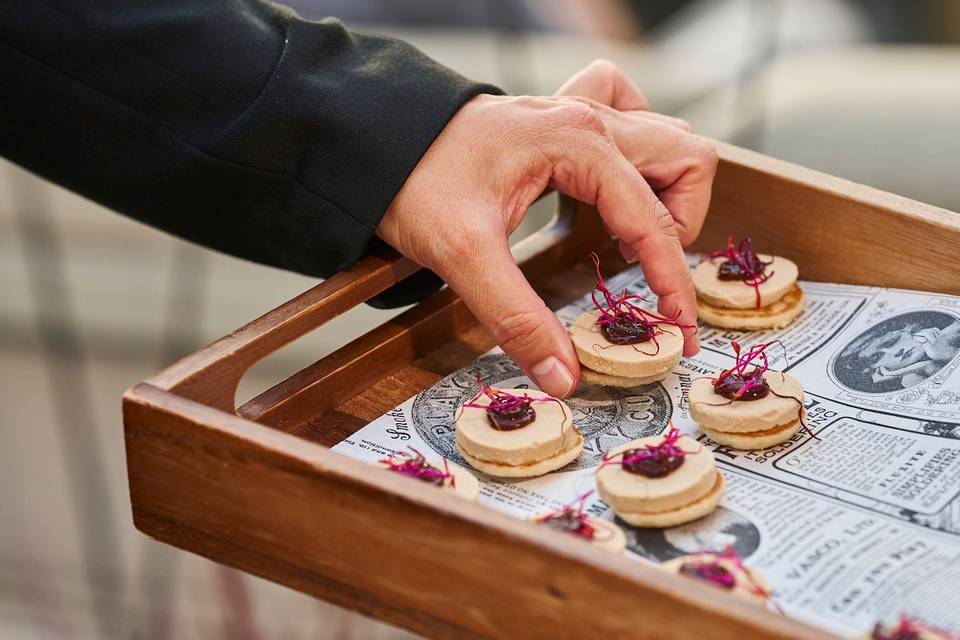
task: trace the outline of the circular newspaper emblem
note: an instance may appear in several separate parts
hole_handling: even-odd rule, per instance
[[[839,385],[855,393],[882,395],[899,394],[897,400],[902,403],[916,402],[924,392],[919,387],[927,382],[947,377],[960,360],[960,347],[955,338],[960,330],[960,318],[952,312],[929,309],[921,309],[898,314],[873,323],[850,340],[832,357],[828,366],[828,375]]]
[[[634,439],[661,433],[666,427],[672,411],[671,399],[662,385],[654,383],[627,389],[584,384],[565,400],[571,410],[574,423],[584,438],[584,448],[579,458],[565,467],[565,472],[597,466],[604,453]],[[415,399],[412,410],[413,424],[420,436],[439,454],[461,465],[469,466],[456,448],[454,418],[458,408],[479,393],[478,375],[485,384],[500,388],[528,388],[532,383],[509,358],[502,354],[485,356],[427,389]]]

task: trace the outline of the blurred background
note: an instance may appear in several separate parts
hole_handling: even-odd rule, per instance
[[[134,530],[129,516],[119,397],[127,387],[315,284],[311,279],[236,260],[195,247],[128,220],[0,161],[0,512],[0,638],[400,638],[408,634],[154,542]],[[572,73],[600,56],[617,62],[644,92],[655,109],[688,119],[698,132],[960,212],[957,160],[960,153],[960,0],[517,0],[293,0],[304,17],[340,16],[349,26],[399,36],[469,77],[494,83],[511,93],[550,94]],[[391,313],[362,308],[259,365],[242,383],[241,401],[380,322]],[[548,199],[531,212],[522,234],[548,221],[554,203]]]

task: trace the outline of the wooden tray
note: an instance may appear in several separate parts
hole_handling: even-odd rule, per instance
[[[707,585],[669,575],[647,565],[603,552],[571,537],[511,517],[334,453],[327,448],[494,345],[453,292],[443,291],[236,408],[235,395],[240,376],[255,362],[414,272],[416,266],[397,256],[376,254],[129,390],[124,397],[124,426],[134,525],[150,536],[329,601],[433,637],[562,638],[827,638],[829,634],[766,611]],[[708,222],[696,249],[721,247],[727,235],[748,236],[797,262],[805,279],[910,288],[960,294],[960,219],[954,214],[720,143],[721,163]],[[590,249],[607,247],[603,263],[619,268],[593,207],[563,199],[555,224],[516,247],[526,274],[553,308],[560,307],[593,287],[585,257]]]

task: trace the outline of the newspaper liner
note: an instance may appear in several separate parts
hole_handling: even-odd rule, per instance
[[[878,619],[892,623],[902,610],[935,626],[960,632],[960,375],[960,298],[912,291],[805,282],[806,308],[796,323],[782,331],[740,332],[701,326],[702,353],[687,359],[665,381],[628,390],[582,385],[568,401],[586,441],[582,456],[567,467],[541,478],[513,481],[481,477],[480,503],[524,519],[556,509],[595,487],[594,473],[603,453],[631,439],[663,432],[672,413],[675,426],[711,447],[728,482],[727,494],[716,513],[700,521],[664,530],[635,528],[617,518],[594,493],[583,507],[589,515],[613,520],[627,532],[629,553],[658,562],[703,549],[732,545],[746,562],[766,575],[785,614],[839,634],[867,633]],[[746,453],[717,445],[701,434],[685,410],[685,396],[693,378],[718,374],[732,362],[731,340],[745,345],[781,339],[787,354],[771,350],[771,369],[792,372],[805,386],[808,424],[821,440],[814,440],[802,431],[774,449]],[[333,449],[370,463],[412,445],[464,464],[454,446],[453,413],[477,391],[477,373],[487,385],[519,389],[532,384],[498,348],[362,428]],[[650,294],[639,269],[630,269],[609,280],[610,288]],[[588,295],[556,312],[567,325],[593,304]]]

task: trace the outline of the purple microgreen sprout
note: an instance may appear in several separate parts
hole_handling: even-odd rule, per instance
[[[531,404],[535,402],[561,402],[556,398],[549,396],[541,398],[532,398],[526,392],[521,396],[515,395],[505,391],[491,387],[481,382],[478,375],[477,381],[482,389],[463,407],[481,409],[486,411],[490,425],[497,430],[509,431],[525,426],[533,422],[537,416]],[[489,401],[486,405],[476,401],[482,396],[486,396]]]
[[[744,351],[738,342],[733,341],[732,345],[736,358],[736,364],[729,369],[722,371],[713,383],[715,392],[731,400],[752,400],[764,397],[771,391],[769,386],[764,377],[769,368],[769,361],[765,351],[772,343],[759,343]],[[753,371],[747,371],[752,365]]]
[[[874,628],[870,637],[874,640],[922,640],[925,636],[923,631],[929,631],[946,640],[960,640],[960,636],[946,630],[931,626],[905,614],[901,613],[897,623],[889,628],[878,622]]]
[[[532,521],[543,524],[560,531],[571,534],[589,541],[596,541],[597,528],[590,524],[588,515],[584,512],[583,508],[585,501],[593,492],[592,490],[585,493],[571,503],[567,504],[552,512],[535,517]]]
[[[443,461],[444,469],[442,470],[430,464],[422,453],[412,447],[408,447],[413,454],[402,453],[396,454],[379,461],[390,471],[402,475],[440,486],[456,487],[455,478],[451,472],[446,457]]]
[[[634,344],[653,340],[657,350],[652,353],[640,352],[649,355],[657,355],[660,346],[656,336],[664,333],[658,325],[672,325],[681,329],[694,327],[679,323],[680,309],[670,317],[657,314],[638,306],[633,302],[647,302],[643,296],[630,293],[624,288],[619,295],[614,293],[608,288],[600,271],[600,261],[596,253],[591,253],[590,257],[595,267],[596,283],[596,291],[591,293],[592,301],[600,314],[596,321],[605,337],[614,344]],[[610,338],[617,329],[624,339],[616,342]],[[602,303],[597,296],[598,291],[603,298]]]
[[[718,266],[718,278],[725,280],[741,280],[745,284],[754,288],[756,295],[756,309],[761,307],[760,285],[770,279],[775,272],[765,273],[766,268],[770,263],[761,261],[754,250],[751,237],[745,238],[735,247],[732,235],[728,237],[726,248],[709,254],[709,259],[722,258],[727,260]]]
[[[653,445],[649,444],[637,449],[629,449],[613,456],[604,455],[600,467],[618,465],[628,472],[655,478],[666,476],[681,465],[686,455],[694,455],[699,451],[685,451],[678,443],[683,434],[671,423],[669,429],[660,443]]]
[[[745,564],[733,546],[728,545],[724,550],[718,553],[710,550],[704,550],[693,553],[695,559],[681,565],[680,571],[685,575],[698,578],[710,583],[726,589],[731,589],[738,586],[737,576],[726,568],[721,561],[725,561],[735,567],[739,573],[746,577],[746,584],[741,585],[752,593],[758,595],[771,604],[782,614],[780,607],[773,599],[769,590],[764,587],[755,577],[753,573]]]
[[[737,361],[734,366],[721,372],[717,377],[712,379],[714,391],[728,400],[727,404],[737,401],[749,401],[759,399],[771,394],[779,398],[795,400],[800,406],[800,422],[805,431],[814,439],[819,440],[804,420],[803,402],[800,398],[780,394],[773,390],[764,378],[769,370],[769,360],[765,351],[772,345],[777,344],[784,350],[784,357],[786,361],[786,348],[780,340],[768,343],[759,343],[745,350],[735,340],[731,343]]]

